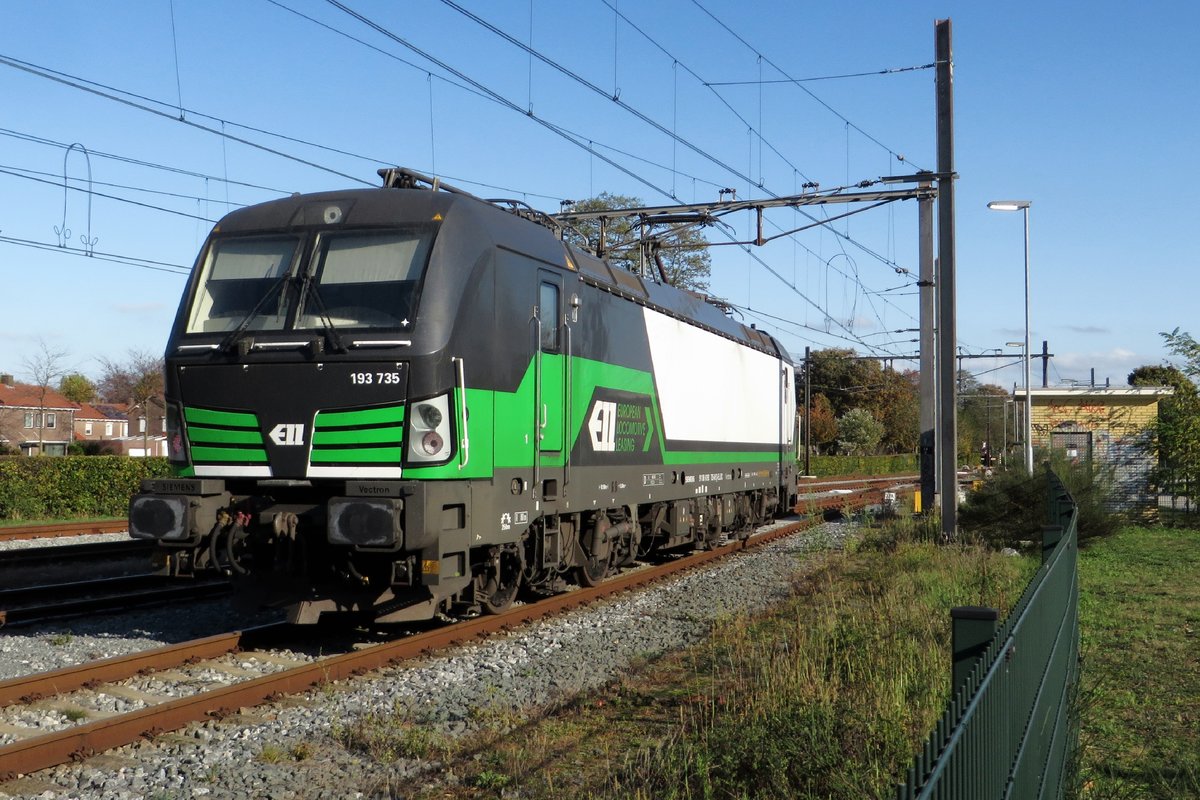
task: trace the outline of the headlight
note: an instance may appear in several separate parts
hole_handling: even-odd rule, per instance
[[[188,445],[181,414],[179,408],[174,404],[168,404],[166,411],[166,425],[165,432],[167,443],[167,458],[173,464],[186,464],[188,460]]]
[[[423,422],[430,428],[435,429],[442,424],[443,415],[438,407],[430,403],[419,403],[417,409]]]
[[[450,404],[449,395],[442,395],[437,397],[412,403],[409,412],[408,457],[409,462],[424,463],[444,461],[450,457],[452,449],[451,445]]]
[[[396,549],[403,544],[402,516],[403,500],[393,499],[334,498],[329,502],[327,536],[330,543],[373,548]]]
[[[189,501],[187,497],[177,496],[149,495],[136,495],[130,500],[129,517],[129,533],[132,538],[174,541],[182,540],[188,538],[190,526],[188,522]]]

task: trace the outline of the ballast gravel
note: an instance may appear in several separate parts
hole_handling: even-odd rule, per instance
[[[230,719],[199,724],[72,765],[54,768],[0,786],[0,798],[132,800],[139,798],[227,798],[322,799],[400,797],[438,778],[438,765],[403,758],[382,766],[335,743],[335,732],[371,715],[397,715],[450,736],[462,735],[488,719],[519,715],[606,685],[636,662],[697,642],[721,616],[764,608],[786,597],[798,568],[815,552],[841,546],[850,526],[828,523],[761,547],[751,549],[654,587],[630,593],[487,640],[249,710]],[[124,630],[133,635],[81,636],[88,643],[65,642],[46,632],[15,643],[1,633],[0,677],[5,677],[12,652],[23,664],[20,674],[96,657],[94,649],[103,646],[103,652],[127,652],[163,643],[161,625],[152,630]],[[38,709],[50,728],[62,726],[61,713]],[[222,610],[212,609],[212,616],[230,625]],[[193,609],[187,616],[195,622],[202,616]],[[94,700],[98,708],[115,698]]]
[[[51,537],[8,540],[0,540],[0,551],[69,546],[75,545],[129,540],[130,537],[127,532],[114,532],[116,533],[84,534],[73,536]]]

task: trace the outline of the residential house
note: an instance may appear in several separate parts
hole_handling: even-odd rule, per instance
[[[128,427],[126,437],[122,440],[123,452],[131,456],[165,456],[167,452],[166,425],[166,407],[162,398],[152,397],[144,403],[137,403],[127,406],[126,414]]]
[[[74,437],[76,441],[102,444],[127,437],[129,424],[126,417],[124,404],[83,403],[75,413],[74,422]],[[122,452],[118,444],[110,447],[116,452]]]
[[[0,374],[0,444],[26,455],[65,455],[73,436],[75,414],[78,409],[76,405],[53,389],[16,382],[11,374]]]

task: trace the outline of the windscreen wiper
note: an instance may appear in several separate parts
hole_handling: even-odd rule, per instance
[[[321,322],[324,331],[328,336],[334,352],[342,353],[347,351],[333,323],[326,306],[313,280],[312,274],[306,276],[302,279],[300,307],[310,294],[318,309],[318,318]]]
[[[259,300],[251,309],[242,321],[220,344],[218,348],[219,352],[227,352],[236,345],[248,328],[251,322],[262,312],[268,301],[274,297],[293,277],[289,274],[284,274]]]

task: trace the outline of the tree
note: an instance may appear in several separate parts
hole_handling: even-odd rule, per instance
[[[42,455],[44,448],[45,404],[52,385],[66,373],[67,351],[51,349],[45,340],[39,339],[39,348],[37,352],[23,359],[23,368],[38,391],[38,422],[36,426],[38,434],[38,453]]]
[[[836,443],[838,430],[836,418],[833,413],[829,400],[824,394],[816,393],[811,396],[810,425],[810,443],[816,452],[826,451]]]
[[[884,434],[884,426],[872,416],[870,412],[862,408],[854,408],[838,419],[838,445],[841,452],[848,455],[873,454]]]
[[[899,372],[882,366],[879,359],[859,357],[852,349],[831,348],[811,352],[808,367],[811,372],[811,387],[814,397],[824,396],[833,418],[840,418],[854,408],[867,409],[885,428],[880,444],[888,452],[914,452],[919,436],[919,403],[915,371]],[[797,380],[798,395],[802,398],[804,378],[803,373]],[[802,407],[802,399],[797,403]]]
[[[99,395],[105,402],[138,404],[153,398],[161,398],[164,386],[164,362],[161,356],[154,356],[144,351],[129,350],[125,362],[118,362],[104,358],[100,359],[102,372],[96,388]]]
[[[58,392],[73,402],[81,404],[92,402],[96,397],[97,390],[95,384],[85,376],[79,373],[72,373],[63,376],[59,381]]]
[[[1166,365],[1140,367],[1131,372],[1128,379],[1131,385],[1165,385],[1175,388],[1175,394],[1160,403],[1158,417],[1151,430],[1151,444],[1158,457],[1158,482],[1170,485],[1173,491],[1193,497],[1200,489],[1200,400],[1194,380],[1200,378],[1200,346],[1191,335],[1177,328],[1169,333],[1162,333],[1169,351],[1183,362],[1181,367]]]
[[[834,416],[839,418],[852,409],[863,407],[868,401],[870,393],[880,388],[880,365],[877,360],[859,358],[853,349],[831,348],[810,352],[811,392],[824,394],[829,400]],[[803,379],[797,381],[799,390],[803,390]]]
[[[1000,456],[1004,434],[1005,416],[1004,408],[1010,397],[1009,391],[995,384],[980,384],[971,376],[964,374],[964,385],[970,387],[962,393],[957,421],[958,430],[957,445],[961,464],[971,458],[978,465],[985,442],[992,456]]]
[[[711,272],[711,257],[705,237],[695,227],[681,228],[674,226],[652,225],[643,230],[630,216],[615,215],[605,222],[605,256],[613,264],[633,272],[638,272],[641,258],[640,249],[634,243],[642,237],[652,237],[662,245],[657,251],[669,284],[703,293],[708,291]],[[606,192],[575,204],[571,210],[578,212],[590,212],[636,208],[645,205],[641,199],[633,196],[615,195]],[[582,220],[573,224],[587,239],[594,251],[599,245],[600,224],[598,220]],[[657,269],[649,264],[650,274],[657,276]]]
[[[1177,327],[1171,333],[1163,332],[1159,334],[1166,340],[1168,349],[1176,357],[1184,359],[1182,370],[1189,378],[1196,379],[1200,378],[1200,344],[1189,333],[1183,332]]]
[[[99,384],[99,391],[107,402],[129,403],[130,410],[139,409],[143,419],[143,452],[148,453],[149,424],[152,403],[165,409],[164,392],[164,361],[162,357],[153,356],[143,351],[131,350],[127,353],[127,362],[121,363],[101,358],[103,372]]]
[[[1133,370],[1127,377],[1127,382],[1131,386],[1173,387],[1178,395],[1183,393],[1195,394],[1196,386],[1183,371],[1173,365],[1143,365]]]
[[[868,407],[883,425],[885,430],[881,445],[885,451],[893,453],[911,453],[916,451],[919,439],[919,399],[918,394],[919,372],[912,370],[901,372],[888,368],[882,370],[879,378],[881,387],[870,396]]]

